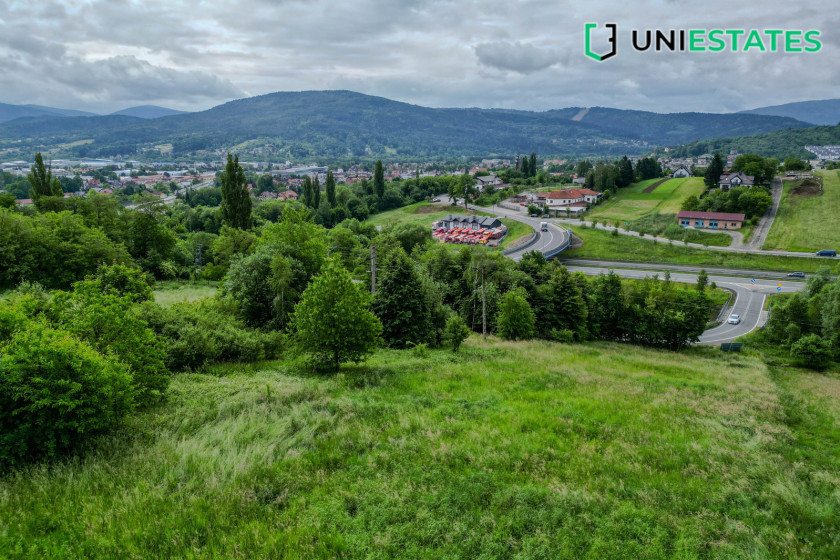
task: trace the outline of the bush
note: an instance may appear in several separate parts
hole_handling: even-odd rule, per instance
[[[799,365],[813,369],[819,370],[823,370],[830,364],[832,355],[830,344],[814,333],[801,338],[791,346],[791,355]]]
[[[444,340],[446,344],[452,347],[453,352],[457,352],[462,342],[468,338],[471,333],[471,331],[464,321],[459,315],[454,314],[447,320],[444,333]]]
[[[127,367],[108,357],[100,355],[89,346],[67,333],[51,329],[38,322],[30,322],[26,329],[15,332],[7,343],[0,347],[0,463],[12,464],[44,456],[48,457],[77,448],[89,436],[112,429],[133,407],[132,377]]]
[[[505,292],[500,305],[496,320],[497,329],[500,336],[505,339],[511,340],[530,339],[535,333],[535,317],[522,289]]]
[[[194,370],[213,363],[233,361],[254,361],[278,357],[282,347],[282,335],[277,332],[264,332],[247,328],[237,315],[235,306],[214,300],[209,299],[197,302],[178,303],[166,309],[149,301],[142,305],[140,315],[158,335],[167,339],[165,363],[171,371]]]

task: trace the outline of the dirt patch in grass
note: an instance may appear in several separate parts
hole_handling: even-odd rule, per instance
[[[806,179],[800,184],[790,190],[789,193],[794,196],[803,197],[810,197],[819,196],[823,193],[822,185],[820,182],[810,179]]]
[[[642,191],[644,194],[648,194],[655,190],[657,187],[669,180],[669,178],[665,178],[652,184],[646,188]]]

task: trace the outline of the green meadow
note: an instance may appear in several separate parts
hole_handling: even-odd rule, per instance
[[[84,457],[33,466],[0,477],[0,556],[11,558],[430,558],[498,559],[707,558],[837,558],[840,554],[840,380],[837,376],[771,369],[755,356],[695,348],[679,354],[614,344],[505,343],[473,336],[457,355],[447,350],[380,351],[363,366],[347,367],[334,377],[313,376],[289,361],[220,369],[213,374],[175,375],[167,403],[130,419],[123,433],[93,441]]]

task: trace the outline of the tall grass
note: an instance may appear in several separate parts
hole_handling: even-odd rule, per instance
[[[694,348],[687,355],[608,344],[503,343],[472,338],[459,354],[433,350],[424,359],[412,352],[381,351],[365,366],[344,368],[335,378],[312,377],[285,363],[226,376],[184,375],[174,379],[170,401],[159,409],[134,417],[123,433],[97,442],[85,457],[11,473],[0,479],[0,552],[13,558],[836,558],[840,552],[836,529],[840,521],[840,436],[830,430],[809,441],[808,435],[831,424],[813,420],[806,409],[788,407],[793,389],[780,387],[759,359]]]

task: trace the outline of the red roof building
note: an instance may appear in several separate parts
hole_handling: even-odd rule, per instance
[[[745,219],[745,214],[739,213],[705,212],[699,211],[680,211],[677,218],[681,226],[686,227],[717,229],[740,229]]]

